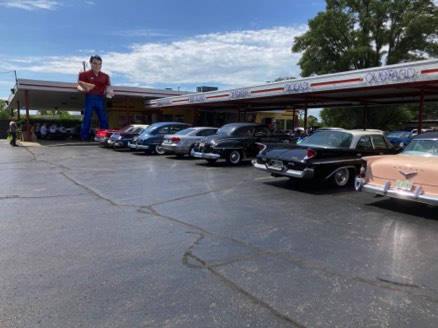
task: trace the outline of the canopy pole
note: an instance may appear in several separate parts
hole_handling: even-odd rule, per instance
[[[293,133],[295,133],[295,128],[298,127],[298,123],[296,119],[296,110],[294,107],[292,111],[293,117]]]
[[[20,118],[19,116],[21,115],[19,113],[20,109],[20,103],[18,99],[17,101],[17,120],[21,119]],[[11,117],[14,117],[14,111],[12,107],[11,108]]]
[[[363,128],[365,131],[368,127],[368,110],[367,103],[365,103],[365,105],[363,109]]]
[[[28,90],[25,90],[25,94],[26,110],[26,136],[25,141],[31,141],[30,121],[29,111],[30,107],[29,102]]]
[[[304,128],[303,126],[305,133],[307,130],[307,122],[308,108],[307,97],[305,101],[304,116]]]
[[[125,113],[126,125],[128,125],[132,122],[130,122],[129,103],[129,97],[127,96],[125,96],[125,111],[126,111]]]
[[[422,128],[423,115],[424,109],[424,90],[422,87],[420,94],[420,105],[418,119],[418,134],[421,134]]]

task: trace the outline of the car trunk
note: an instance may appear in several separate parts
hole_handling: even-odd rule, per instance
[[[431,177],[438,177],[438,169],[435,164],[436,160],[432,161],[432,157],[420,156],[413,161],[411,160],[411,156],[405,156],[401,154],[394,156],[383,156],[371,166],[369,173],[373,176],[373,180],[411,180],[418,184],[425,185],[438,184],[435,182],[431,181]]]

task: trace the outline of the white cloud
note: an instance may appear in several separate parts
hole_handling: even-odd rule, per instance
[[[233,32],[218,34],[199,35],[195,37],[170,43],[159,43],[137,44],[132,46],[130,51],[126,53],[109,53],[104,56],[104,64],[107,71],[126,76],[132,82],[153,84],[162,83],[171,83],[184,84],[208,82],[230,86],[242,86],[263,83],[281,76],[299,76],[299,71],[296,65],[299,58],[299,54],[292,54],[290,50],[295,36],[304,32],[304,28],[278,27],[271,29]]]
[[[132,45],[127,52],[117,52],[99,53],[103,57],[104,65],[103,70],[111,75],[113,84],[146,86],[171,85],[184,87],[190,85],[214,85],[223,88],[239,87],[265,83],[281,76],[299,76],[299,69],[297,65],[300,55],[291,53],[291,47],[295,36],[304,33],[306,26],[300,27],[277,27],[270,29],[238,31],[232,32],[200,35],[187,39],[166,43],[149,43]],[[26,72],[40,72],[46,76],[47,72],[59,75],[69,75],[68,79],[75,80],[84,60],[88,61],[88,53],[84,58],[80,55],[71,57],[44,57],[0,58],[1,65],[0,69],[10,70],[19,69],[19,77],[26,78]]]
[[[0,6],[6,7],[9,8],[15,8],[27,10],[41,10],[39,9],[48,10],[55,10],[56,8],[57,7],[61,5],[59,1],[49,0],[7,0],[3,1],[0,1]]]

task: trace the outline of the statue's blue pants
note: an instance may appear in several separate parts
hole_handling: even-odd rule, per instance
[[[95,109],[99,120],[99,125],[101,129],[108,129],[108,123],[103,104],[103,95],[87,94],[85,97],[85,106],[81,132],[81,137],[84,141],[89,138],[89,134],[91,122],[92,114]]]

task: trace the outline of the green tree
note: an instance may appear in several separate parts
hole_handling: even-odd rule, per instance
[[[428,58],[438,55],[438,8],[432,0],[326,0],[326,11],[318,13],[316,17],[308,21],[309,30],[302,35],[295,37],[291,52],[302,52],[302,56],[299,62],[302,76],[318,75],[379,66],[386,64],[394,64]],[[344,125],[348,126],[355,125],[363,116],[362,111],[351,109],[346,109],[339,112],[330,110],[324,111],[321,117],[324,124],[332,125],[335,118]],[[379,115],[392,117],[396,121],[403,119],[406,114],[394,107],[386,113],[381,109],[367,110],[370,114],[369,121],[376,122],[384,122],[386,118],[378,119]]]
[[[320,126],[320,123],[318,122],[318,118],[312,115],[309,115],[307,118],[307,127],[316,126]],[[298,124],[301,127],[305,126],[304,125],[304,113],[302,112],[299,113]]]
[[[384,130],[397,130],[401,128],[403,122],[409,121],[414,117],[414,113],[409,106],[387,106],[383,107],[379,106],[380,107],[370,107],[366,109],[367,113],[367,126],[377,128]],[[323,126],[340,127],[348,129],[353,129],[362,128],[364,122],[363,113],[364,107],[355,107],[351,108],[326,108],[320,111],[320,115]]]
[[[7,110],[6,107],[7,107],[6,102],[5,100],[0,99],[0,119],[10,119],[11,115],[11,114],[10,110]]]
[[[314,19],[309,20],[309,30],[301,36],[295,37],[292,52],[304,52],[299,62],[302,71],[301,76],[309,76],[313,74],[324,74],[350,70],[381,66],[383,63],[391,64],[422,59],[438,55],[438,8],[432,0],[326,0],[326,11],[318,13]]]
[[[48,110],[40,110],[36,112],[40,115],[48,115],[57,116],[61,119],[70,119],[74,117],[67,111]]]

